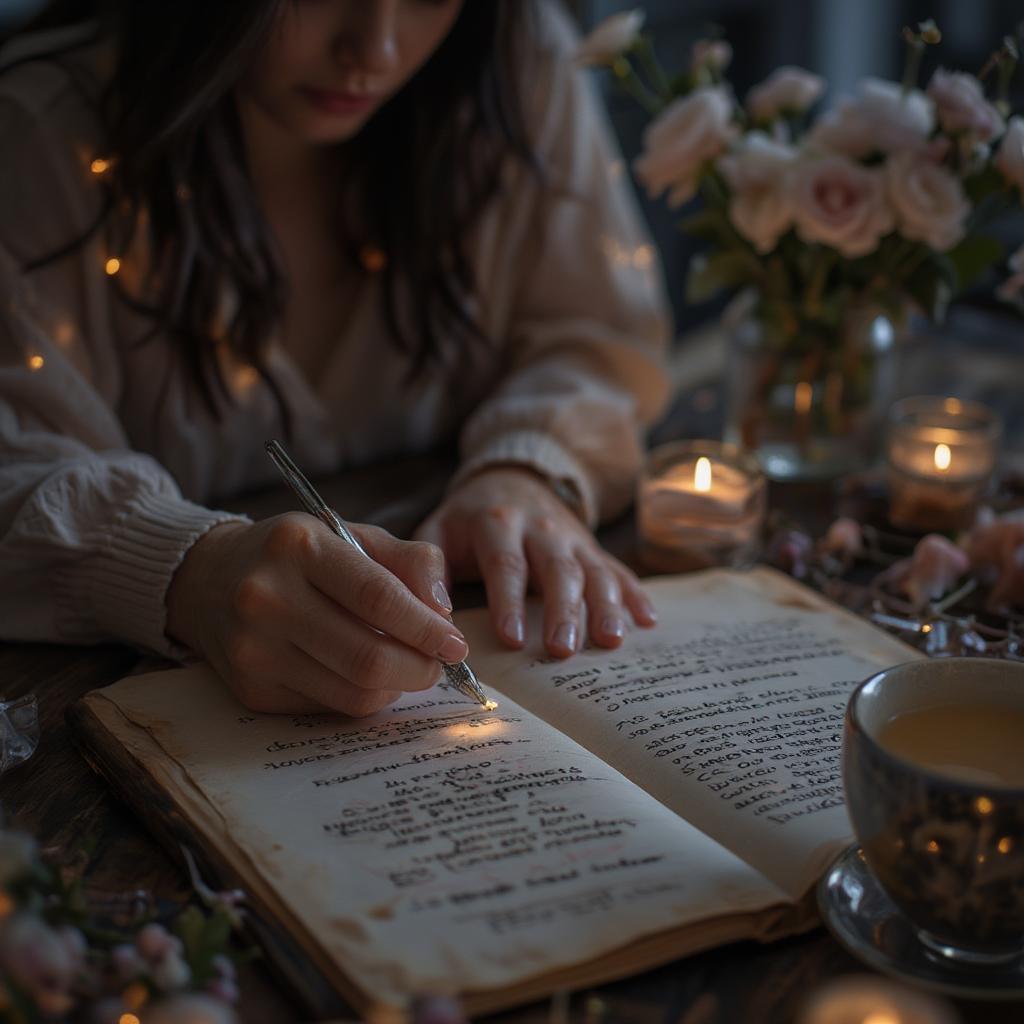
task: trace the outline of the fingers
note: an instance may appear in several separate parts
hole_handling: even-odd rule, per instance
[[[653,628],[657,623],[657,613],[650,599],[644,590],[635,574],[625,566],[613,559],[615,570],[619,580],[624,603],[635,623],[642,628]]]
[[[626,631],[626,624],[622,602],[622,592],[618,577],[609,563],[602,559],[584,555],[583,565],[585,577],[584,595],[587,608],[588,629],[590,640],[600,646],[612,648],[620,645]]]
[[[464,660],[469,652],[463,636],[438,609],[441,592],[433,593],[438,578],[433,567],[437,565],[437,549],[425,544],[404,544],[373,528],[360,527],[360,539],[366,541],[370,558],[365,558],[326,529],[312,531],[289,519],[282,519],[267,544],[279,555],[296,561],[307,580],[319,591],[368,626],[429,657],[452,663]],[[410,578],[423,593],[420,597],[397,575],[398,570]],[[257,603],[265,597],[256,585],[250,598]]]
[[[478,521],[473,538],[474,553],[485,585],[488,606],[494,629],[502,642],[513,648],[521,648],[526,641],[524,605],[529,569],[527,559],[523,550],[521,518],[510,516],[504,509],[494,509],[484,514]]]
[[[532,572],[541,590],[544,600],[543,630],[545,649],[555,657],[568,657],[577,650],[580,642],[580,626],[585,577],[583,569],[564,533],[558,531],[550,521],[541,519],[535,532],[526,536],[526,550]]]

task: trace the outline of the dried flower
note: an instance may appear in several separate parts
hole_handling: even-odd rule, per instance
[[[908,597],[915,608],[920,609],[948,592],[969,567],[969,559],[966,552],[941,535],[931,534],[921,539],[917,544],[911,558],[893,567],[892,574],[901,589]]]
[[[995,580],[988,599],[992,608],[1004,608],[1012,606],[1024,607],[1024,514],[1013,513],[996,518],[986,519],[975,526],[965,540],[966,551],[974,567],[992,574]]]
[[[857,521],[849,517],[840,517],[831,524],[823,538],[820,546],[822,553],[839,558],[844,561],[852,560],[862,552],[864,544],[861,526]]]

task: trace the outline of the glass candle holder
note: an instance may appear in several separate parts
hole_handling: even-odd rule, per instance
[[[969,528],[974,522],[979,504],[989,486],[996,461],[1001,424],[998,416],[982,404],[951,398],[921,396],[902,400],[892,407],[887,449],[890,521],[894,526],[915,531],[950,531]]]
[[[680,572],[716,566],[741,566],[751,563],[757,556],[766,506],[766,482],[755,457],[730,444],[705,440],[668,443],[655,449],[649,455],[638,484],[637,517],[639,555],[644,564],[655,571]]]

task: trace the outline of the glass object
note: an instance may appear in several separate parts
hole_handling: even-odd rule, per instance
[[[996,461],[998,441],[1002,433],[999,416],[981,404],[947,397],[920,396],[901,400],[891,410],[887,450],[890,521],[900,528],[921,531],[951,531],[970,527],[974,522],[980,501],[989,486]]]
[[[4,772],[28,759],[35,750],[39,739],[39,727],[37,701],[34,693],[10,700],[0,699],[0,772]]]
[[[720,565],[739,566],[751,563],[757,557],[766,505],[766,483],[755,458],[731,445],[707,440],[672,442],[650,452],[638,484],[637,519],[640,557],[649,568],[664,572],[686,571]]]
[[[756,454],[765,473],[774,480],[820,480],[832,478],[865,467],[877,454],[885,418],[894,391],[897,321],[875,307],[851,306],[839,329],[831,331],[819,325],[795,326],[786,335],[782,324],[800,324],[795,309],[790,317],[776,315],[770,323],[760,316],[749,315],[735,321],[730,332],[731,348],[726,374],[727,398],[725,440]]]

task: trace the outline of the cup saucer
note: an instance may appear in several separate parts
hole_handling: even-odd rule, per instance
[[[972,999],[1008,1000],[1024,998],[1024,955],[1012,962],[995,967],[971,965],[945,958],[933,952],[920,942],[911,924],[892,902],[869,869],[857,844],[853,844],[839,855],[819,882],[817,893],[819,910],[825,923],[834,936],[852,955],[881,972],[916,983],[946,994]]]

